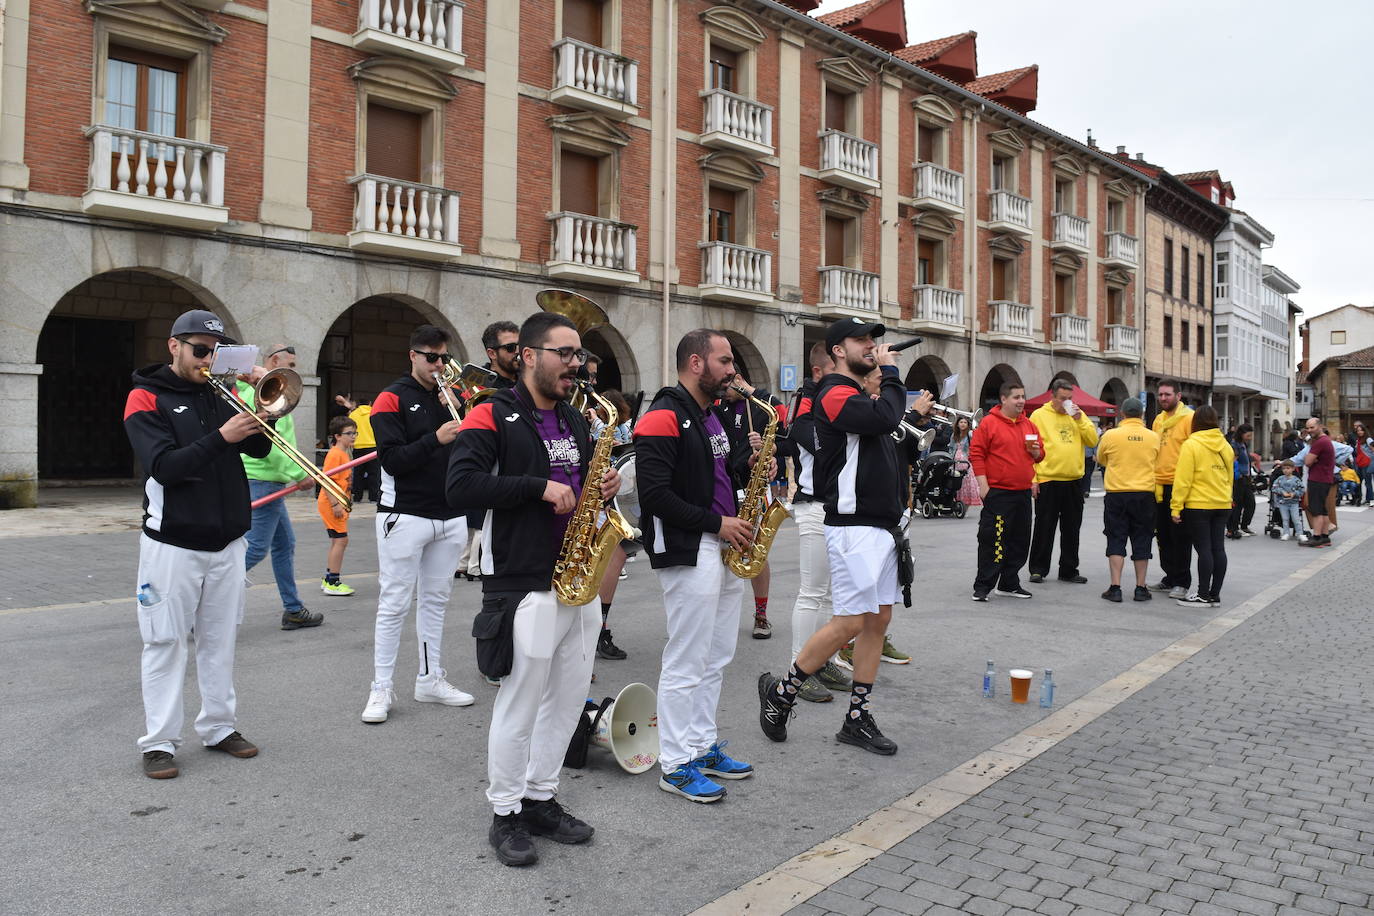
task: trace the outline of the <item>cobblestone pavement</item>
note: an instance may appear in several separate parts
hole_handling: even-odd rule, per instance
[[[1374,912],[1374,692],[1369,682],[1374,613],[1369,597],[1369,549],[1360,549],[1341,559],[1269,608],[1068,738],[790,911],[794,916],[975,913],[984,916],[1111,914],[1132,916],[1308,913],[1347,916]]]

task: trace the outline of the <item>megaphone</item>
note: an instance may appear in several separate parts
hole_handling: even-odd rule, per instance
[[[645,684],[631,683],[622,689],[610,704],[601,709],[593,723],[592,743],[609,751],[623,770],[631,774],[641,773],[653,767],[659,756],[659,742],[655,691]]]

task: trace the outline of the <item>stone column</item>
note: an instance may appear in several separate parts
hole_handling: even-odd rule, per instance
[[[900,178],[900,144],[901,116],[900,107],[901,81],[895,76],[883,74],[881,81],[880,125],[879,129],[880,149],[880,305],[883,320],[891,322],[899,321],[901,313],[899,302],[900,260],[900,237],[898,213]]]
[[[517,227],[518,150],[520,27],[520,3],[488,3],[486,7],[484,110],[484,124],[482,140],[483,164],[483,223],[480,247],[482,254],[514,260],[520,257]]]
[[[263,223],[305,231],[312,227],[312,214],[308,207],[308,163],[310,112],[311,0],[272,0],[267,9],[266,76],[263,128],[263,194],[258,217]]]
[[[36,507],[37,503],[37,398],[38,378],[42,370],[41,364],[0,363],[0,402],[7,404],[7,409],[0,413],[0,509]]]
[[[800,301],[800,155],[801,53],[805,43],[803,37],[783,30],[779,43],[779,93],[776,124],[779,167],[779,199],[778,284],[777,299],[784,301]]]
[[[30,0],[0,0],[0,29],[3,29],[0,47],[0,187],[28,189],[29,171],[24,162],[24,145],[26,129],[26,109]]]

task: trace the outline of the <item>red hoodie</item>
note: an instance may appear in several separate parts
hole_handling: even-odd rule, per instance
[[[1025,413],[1013,420],[1003,416],[1000,405],[995,407],[987,414],[974,432],[970,447],[970,460],[975,476],[986,476],[989,487],[1008,490],[1025,490],[1031,487],[1034,474],[1034,466],[1040,459],[1032,459],[1026,448],[1027,436],[1033,436],[1041,446],[1041,458],[1044,453],[1038,430]]]

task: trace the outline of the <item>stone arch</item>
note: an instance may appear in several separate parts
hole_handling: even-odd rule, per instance
[[[926,390],[931,392],[935,398],[939,400],[943,382],[951,373],[947,364],[938,356],[927,354],[916,360],[909,369],[905,378],[905,384],[908,391]],[[957,395],[941,402],[947,406],[956,407]]]
[[[1079,384],[1075,375],[1071,371],[1061,369],[1054,373],[1045,388],[1046,391],[1051,390],[1053,384],[1061,379],[1065,379],[1075,386]],[[1027,391],[1028,396],[1033,396],[1040,393]]]
[[[1024,384],[1018,372],[1008,364],[1001,363],[992,367],[985,376],[980,391],[978,406],[987,409],[1000,404],[999,388],[1005,382],[1012,382]]]
[[[598,390],[619,389],[631,402],[634,394],[641,390],[641,375],[633,352],[622,333],[614,325],[608,324],[591,329],[582,337],[583,345],[602,359],[598,374]]]
[[[1119,407],[1124,400],[1131,396],[1126,384],[1119,377],[1111,377],[1103,387],[1100,395],[1100,399],[1115,406]]]
[[[723,330],[723,334],[730,342],[735,355],[736,369],[742,377],[756,387],[764,387],[772,392],[774,385],[767,364],[758,348],[746,337],[737,331]]]
[[[158,268],[131,268],[103,272],[78,283],[61,296],[50,310],[34,343],[35,361],[43,366],[37,385],[37,467],[39,479],[129,479],[135,476],[134,457],[122,427],[123,408],[134,369],[170,361],[166,342],[172,325],[179,314],[196,307],[211,310],[224,322],[227,335],[242,340],[237,322],[219,299],[189,279]]]

